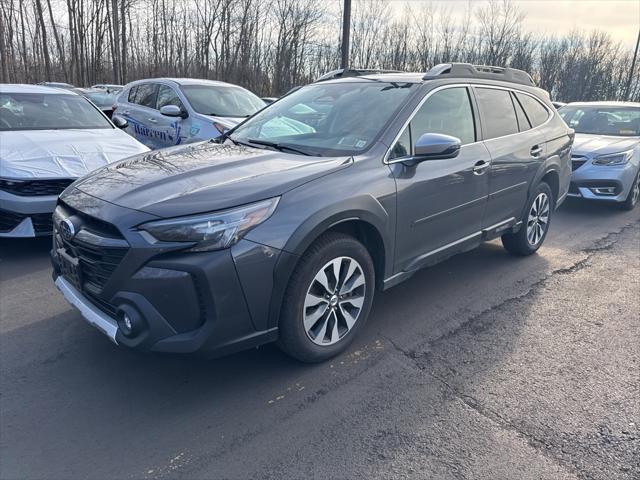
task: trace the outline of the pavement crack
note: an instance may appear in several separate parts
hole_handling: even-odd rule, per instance
[[[513,432],[525,439],[529,445],[544,456],[551,460],[560,467],[580,477],[583,475],[572,466],[563,463],[561,459],[551,454],[550,450],[553,445],[522,428],[498,412],[484,405],[477,399],[473,396],[466,394],[452,385],[445,379],[427,368],[427,364],[432,362],[422,363],[420,360],[430,355],[427,354],[404,349],[388,337],[384,337],[394,348],[396,351],[409,360],[412,366],[444,386],[453,396],[484,418],[488,420],[494,425],[501,429]]]

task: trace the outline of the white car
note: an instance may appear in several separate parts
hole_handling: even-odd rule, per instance
[[[130,156],[148,151],[146,147],[120,129],[126,126],[126,122],[120,118],[113,119],[119,129],[98,109],[83,97],[67,90],[33,85],[0,84],[0,237],[30,237],[50,234],[52,230],[51,217],[59,194],[76,179],[107,164]]]

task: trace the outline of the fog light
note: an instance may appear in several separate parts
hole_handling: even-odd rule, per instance
[[[616,193],[616,187],[614,186],[612,187],[597,187],[592,189],[596,194],[603,195],[615,195]]]
[[[126,337],[133,337],[141,333],[144,328],[144,323],[139,313],[135,309],[127,305],[122,305],[119,309],[119,313],[117,322],[120,332]]]
[[[130,317],[126,314],[124,314],[123,320],[125,328],[130,331],[132,331],[132,323]]]

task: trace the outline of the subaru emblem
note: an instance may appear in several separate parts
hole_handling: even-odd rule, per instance
[[[76,233],[74,225],[69,219],[64,219],[59,223],[60,233],[64,240],[70,241],[74,237]]]

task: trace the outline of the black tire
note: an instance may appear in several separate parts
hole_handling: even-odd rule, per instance
[[[634,180],[634,182],[627,197],[624,202],[620,203],[619,205],[621,209],[629,211],[635,208],[639,202],[640,198],[640,169]]]
[[[501,237],[502,243],[505,249],[511,254],[521,256],[527,256],[536,252],[544,242],[549,229],[554,209],[554,200],[553,193],[549,185],[545,182],[541,182],[532,192],[527,202],[522,219],[522,224],[518,232],[506,234]],[[529,237],[529,216],[532,211],[532,207],[538,198],[542,194],[546,195],[549,204],[548,215],[544,230],[539,238],[533,243]]]
[[[366,248],[351,236],[332,232],[324,235],[314,242],[300,259],[290,279],[284,298],[279,323],[279,336],[277,344],[287,354],[301,361],[311,363],[324,361],[340,353],[346,349],[365,324],[371,308],[375,287],[375,274],[373,262]],[[324,329],[328,332],[333,322],[338,323],[344,332],[337,342],[329,345],[319,345],[314,342],[323,340],[316,336],[315,340],[311,339],[312,331],[308,334],[304,323],[310,307],[305,308],[305,300],[310,289],[322,286],[316,279],[320,272],[325,270],[330,262],[344,257],[340,262],[355,260],[360,268],[365,284],[358,289],[358,296],[364,295],[364,300],[355,321],[349,330],[346,326],[344,314],[340,312],[340,305],[334,305],[335,316],[331,317],[331,311],[327,310],[329,317],[329,325]],[[340,263],[340,277],[346,276],[349,263]],[[343,278],[343,285],[347,284],[349,279]],[[337,279],[335,289],[341,289]],[[331,305],[327,302],[327,309],[332,309]]]

